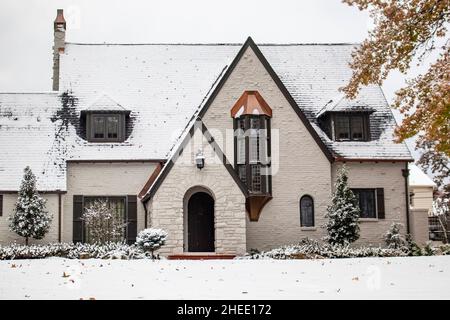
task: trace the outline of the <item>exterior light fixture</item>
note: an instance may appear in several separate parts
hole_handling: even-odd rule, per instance
[[[201,170],[204,166],[205,162],[205,157],[202,150],[200,149],[199,149],[195,157],[195,161],[197,168]]]

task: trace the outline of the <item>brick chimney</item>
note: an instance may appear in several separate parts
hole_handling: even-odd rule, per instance
[[[60,62],[60,53],[64,53],[65,47],[65,42],[66,22],[63,15],[63,9],[57,9],[57,16],[54,22],[54,34],[53,57],[53,90],[58,92],[59,88],[59,84]]]

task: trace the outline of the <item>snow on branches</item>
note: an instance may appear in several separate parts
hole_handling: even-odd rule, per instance
[[[136,239],[136,245],[144,251],[150,251],[153,258],[153,252],[161,247],[165,244],[168,234],[162,229],[151,228],[140,231]]]
[[[36,188],[36,178],[29,166],[24,169],[24,176],[20,187],[18,199],[15,205],[14,212],[9,218],[10,222],[9,226],[11,231],[25,238],[26,245],[28,245],[29,238],[38,239],[42,239],[49,230],[52,219],[52,217],[45,208],[46,200],[39,195]]]
[[[326,216],[329,219],[325,227],[328,233],[326,240],[331,244],[338,244],[343,245],[351,243],[355,241],[359,238],[359,226],[358,222],[360,214],[359,206],[355,196],[348,186],[348,173],[344,165],[338,172],[337,180],[335,184],[335,190],[332,196],[332,204],[328,206]]]

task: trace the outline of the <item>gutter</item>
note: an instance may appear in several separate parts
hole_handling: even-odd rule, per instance
[[[408,180],[409,174],[408,163],[405,163],[405,169],[402,169],[402,176],[404,177],[405,185],[405,194],[406,214],[406,226],[407,234],[410,234],[410,215],[409,196],[409,191]]]
[[[62,193],[58,193],[58,242],[61,242],[62,238],[62,201]]]

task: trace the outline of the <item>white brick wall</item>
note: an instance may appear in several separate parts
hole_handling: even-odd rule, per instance
[[[209,129],[221,132],[226,137],[226,129],[233,130],[233,123],[230,113],[230,109],[245,90],[257,90],[271,107],[273,111],[273,116],[271,121],[272,133],[272,164],[274,168],[279,167],[279,171],[273,176],[272,183],[273,199],[269,201],[262,211],[258,222],[251,222],[247,220],[247,248],[267,249],[295,242],[306,236],[317,238],[324,236],[323,230],[319,226],[324,223],[323,216],[330,197],[331,187],[331,170],[329,162],[319,147],[252,50],[249,48],[204,116],[204,122]],[[313,196],[315,207],[316,229],[307,231],[300,227],[299,199],[306,194]],[[226,153],[230,161],[234,161],[232,137],[222,143],[226,148]],[[277,129],[279,133],[279,139],[277,137]],[[279,147],[275,144],[280,141]]]
[[[114,196],[137,195],[145,184],[156,166],[154,163],[145,163],[126,162],[122,163],[69,163],[67,169],[67,185],[68,191],[64,198],[63,223],[63,241],[72,242],[73,226],[73,195],[96,196]],[[138,231],[144,229],[144,221],[145,215],[142,203],[138,200],[137,207]]]
[[[14,207],[17,200],[17,194],[3,194],[3,214],[0,218],[0,244],[8,244],[12,242],[25,243],[25,239],[10,231],[9,230],[9,222],[8,218],[13,212]],[[47,201],[46,208],[53,217],[51,227],[48,233],[45,238],[40,240],[30,239],[29,242],[31,244],[54,242],[58,241],[58,194],[46,194],[42,195]]]
[[[186,240],[186,231],[185,224],[187,212],[185,207],[187,199],[186,194],[192,187],[202,187],[209,191],[215,200],[215,253],[240,254],[245,253],[246,247],[245,224],[245,197],[209,144],[203,136],[200,130],[196,130],[194,136],[190,141],[189,145],[178,159],[153,197],[148,203],[148,209],[152,226],[166,230],[169,234],[167,243],[161,250],[162,255],[183,253]],[[200,145],[203,145],[205,160],[205,166],[201,171],[196,167],[194,161],[194,155]]]
[[[266,250],[285,244],[294,243],[304,237],[320,238],[325,235],[324,225],[326,208],[329,203],[334,182],[336,164],[331,165],[294,111],[250,48],[249,48],[206,113],[203,120],[209,129],[221,133],[222,139],[216,139],[222,142],[229,160],[234,162],[232,138],[225,132],[234,128],[230,113],[230,109],[245,90],[258,90],[274,111],[271,123],[273,135],[278,130],[280,139],[272,135],[273,165],[280,168],[273,176],[273,198],[264,208],[258,222],[250,222],[247,218],[247,249],[254,248]],[[361,222],[361,238],[358,243],[380,244],[382,237],[392,222],[396,221],[406,224],[406,213],[404,187],[404,179],[401,171],[404,167],[404,163],[350,163],[350,180],[354,187],[385,187],[386,207],[386,219],[382,221]],[[300,227],[299,201],[304,194],[310,194],[314,200],[316,228],[311,230]],[[279,139],[279,148],[273,144]],[[279,149],[279,159],[276,156]]]
[[[428,214],[428,209],[412,209],[410,212],[410,217],[411,233],[413,237],[414,241],[420,245],[425,245],[429,240]]]
[[[346,166],[348,170],[349,184],[350,188],[384,188],[385,208],[385,219],[362,219],[360,223],[360,230],[361,228],[360,238],[356,243],[365,244],[372,244],[376,245],[385,243],[382,238],[393,222],[403,223],[403,232],[406,233],[406,213],[405,190],[405,181],[401,170],[405,168],[405,163],[378,162],[380,163],[370,162],[361,163],[355,162],[347,162]],[[341,162],[333,165],[332,177],[334,182],[338,168],[343,164]]]
[[[433,200],[433,187],[411,186],[410,185],[410,190],[413,194],[412,199],[412,207],[415,209],[425,209],[430,212],[431,212]]]

